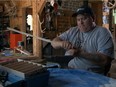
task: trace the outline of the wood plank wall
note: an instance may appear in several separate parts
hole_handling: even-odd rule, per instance
[[[16,17],[10,17],[10,24],[11,26],[9,27],[15,28],[13,27],[18,26],[20,30],[20,31],[24,31],[25,33],[26,29],[26,16],[25,18],[26,15],[25,10],[27,7],[31,7],[33,10],[32,9],[33,21],[34,19],[33,24],[33,35],[41,37],[41,33],[39,27],[40,29],[40,24],[38,22],[38,14],[42,14],[41,13],[45,5],[46,1],[44,0],[32,0],[34,1],[28,0],[24,0],[26,1],[16,1],[15,3],[17,4],[18,10],[18,16]],[[42,46],[41,41],[34,38],[33,39],[33,55],[35,56],[39,56],[39,58],[42,58],[42,50],[41,52],[42,48],[41,49]],[[25,37],[24,38],[25,40]]]

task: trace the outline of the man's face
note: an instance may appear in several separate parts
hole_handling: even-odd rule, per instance
[[[76,17],[77,19],[77,23],[78,27],[81,32],[86,32],[92,29],[93,25],[93,18],[91,16],[87,15],[84,15],[80,14]]]

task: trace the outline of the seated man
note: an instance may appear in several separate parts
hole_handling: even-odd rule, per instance
[[[53,39],[52,43],[51,43],[54,48],[59,49],[57,48],[62,48],[66,49],[66,55],[71,55],[75,57],[70,61],[68,65],[70,69],[71,68],[78,69],[82,69],[98,73],[106,75],[110,67],[111,62],[114,58],[114,46],[112,37],[111,32],[107,29],[96,25],[95,22],[94,14],[92,10],[89,6],[81,6],[81,7],[77,9],[77,10],[73,15],[73,17],[76,17],[77,22],[77,26],[71,28],[54,39]]]

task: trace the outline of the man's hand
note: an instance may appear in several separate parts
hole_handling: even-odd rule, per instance
[[[61,48],[68,49],[66,50],[70,49],[73,49],[74,48],[72,44],[70,42],[66,41],[62,41],[61,44]]]
[[[72,44],[68,41],[64,41],[58,37],[56,38],[53,40],[52,40],[51,44],[54,48],[58,49],[59,48],[63,48],[67,50],[72,49],[74,48]]]
[[[80,49],[76,48],[78,49],[70,49],[67,51],[66,51],[65,55],[70,56],[78,56],[80,52]]]

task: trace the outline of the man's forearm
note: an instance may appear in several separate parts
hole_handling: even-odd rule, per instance
[[[111,59],[109,57],[103,54],[99,53],[90,53],[82,51],[79,53],[79,56],[88,60],[89,60],[94,63],[98,65],[105,65],[108,61],[108,59]]]
[[[61,41],[52,41],[51,46],[52,44],[53,48],[57,49],[61,48]]]
[[[63,40],[58,37],[54,39],[51,43],[53,47],[57,49],[60,48],[66,49],[69,50],[67,49],[72,49],[73,47],[72,43],[71,43],[68,41]]]
[[[61,48],[61,44],[62,40],[58,37],[57,37],[53,39],[51,43],[51,44],[53,47],[53,48],[57,49]]]

